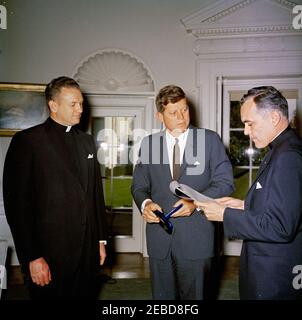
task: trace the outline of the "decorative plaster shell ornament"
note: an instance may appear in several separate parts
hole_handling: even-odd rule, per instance
[[[84,91],[89,92],[154,92],[154,84],[148,70],[144,66],[144,65],[135,58],[126,53],[118,51],[103,51],[105,52],[95,54],[94,56],[88,58],[78,69],[74,77],[80,84]]]

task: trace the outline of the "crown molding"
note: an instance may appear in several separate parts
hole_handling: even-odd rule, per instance
[[[239,36],[237,35],[244,36],[256,36],[254,35],[268,36],[274,34],[278,34],[282,33],[283,35],[288,34],[292,34],[301,35],[301,32],[298,33],[291,25],[269,25],[265,26],[257,26],[223,27],[214,28],[198,29],[191,30],[191,33],[198,38],[211,38],[218,37]]]
[[[212,3],[208,6],[182,19],[181,20],[187,31],[199,39],[227,38],[232,37],[246,37],[263,36],[265,37],[278,34],[287,35],[301,35],[301,31],[293,29],[292,22],[290,19],[293,7],[297,4],[293,2],[285,0],[252,0],[234,1],[236,0],[223,1],[219,0]],[[246,14],[250,6],[251,16],[255,16],[255,11],[257,12],[264,8],[261,19],[257,21],[257,15],[254,22],[244,20],[241,17],[242,12]],[[271,15],[273,11],[276,15]],[[281,21],[278,20],[282,17]]]
[[[234,56],[246,55],[250,56],[265,55],[271,56],[278,55],[294,56],[302,54],[302,33],[299,37],[295,36],[279,36],[281,35],[271,36],[266,38],[257,36],[251,37],[236,37],[220,39],[196,39],[194,45],[193,52],[198,56],[213,56],[229,55]]]

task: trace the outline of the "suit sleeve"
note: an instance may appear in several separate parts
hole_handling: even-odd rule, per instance
[[[206,137],[206,148],[209,148],[210,155],[209,156],[210,169],[211,175],[210,184],[207,189],[202,191],[203,194],[212,198],[217,198],[230,195],[234,191],[233,176],[232,166],[228,157],[226,153],[225,148],[218,135],[212,132],[207,133],[212,136]]]
[[[294,239],[298,229],[301,225],[302,213],[302,158],[298,153],[292,152],[285,152],[277,159],[272,176],[268,186],[269,190],[266,203],[263,203],[263,212],[256,212],[247,209],[243,210],[239,210],[227,208],[224,215],[224,228],[226,235],[233,238],[237,238],[245,240],[251,240],[277,242],[289,242]]]
[[[148,161],[150,160],[148,156],[150,154],[148,144],[148,138],[144,138],[142,142],[141,147],[139,153],[139,158],[136,165],[134,169],[131,190],[132,195],[137,206],[140,211],[143,201],[148,198],[152,200],[151,194],[151,190],[150,177]]]
[[[3,192],[5,212],[13,237],[17,253],[20,263],[25,266],[30,262],[42,256],[37,238],[38,230],[36,230],[35,223],[35,219],[34,194],[32,178],[34,173],[33,170],[33,152],[29,137],[21,133],[14,136],[9,147],[6,157],[4,166],[3,183]]]
[[[107,240],[108,238],[108,230],[107,219],[105,203],[103,188],[100,168],[100,164],[98,163],[97,156],[94,157],[95,179],[95,189],[96,211],[96,217],[98,224],[98,236],[99,240]],[[94,152],[94,154],[97,155],[97,153],[94,142],[92,137],[92,141]]]

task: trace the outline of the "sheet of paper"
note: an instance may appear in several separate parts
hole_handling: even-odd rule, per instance
[[[178,183],[177,181],[172,181],[170,184],[170,188],[171,192],[175,194],[177,196],[184,199],[194,201],[194,200],[201,201],[213,201],[215,200],[211,198],[206,196],[192,188],[187,185]]]

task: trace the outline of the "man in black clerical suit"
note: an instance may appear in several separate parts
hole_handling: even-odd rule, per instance
[[[45,90],[46,99],[50,112],[50,116],[44,123],[17,133],[12,140],[7,153],[4,168],[3,186],[5,210],[7,218],[13,237],[19,261],[26,276],[31,299],[63,299],[94,298],[97,269],[99,264],[103,265],[106,255],[106,220],[102,186],[93,138],[79,130],[76,125],[79,123],[83,109],[83,97],[78,83],[73,79],[66,77],[60,77],[50,81]]]
[[[258,87],[250,90],[241,100],[241,119],[245,126],[244,133],[250,136],[257,148],[263,148],[269,146],[269,150],[262,162],[254,182],[250,188],[244,201],[228,197],[219,199],[215,202],[209,203],[194,202],[203,209],[208,219],[214,221],[223,221],[225,235],[232,238],[244,239],[242,248],[240,264],[240,299],[302,299],[301,275],[296,275],[302,264],[302,141],[289,126],[288,117],[288,105],[286,100],[280,92],[273,87]]]

